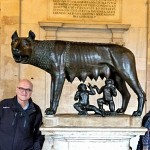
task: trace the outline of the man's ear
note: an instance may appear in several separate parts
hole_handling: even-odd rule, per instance
[[[18,35],[16,30],[12,35],[11,39],[14,40],[18,39]]]
[[[30,29],[28,37],[33,40],[35,39],[35,36],[34,31],[33,33]]]

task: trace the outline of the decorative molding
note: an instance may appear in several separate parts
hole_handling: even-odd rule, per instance
[[[52,149],[59,150],[76,150],[78,149],[99,150],[99,148],[107,150],[120,150],[118,149],[125,150],[129,150],[130,142],[130,140],[134,137],[138,135],[142,135],[146,132],[146,128],[125,128],[127,127],[121,128],[106,128],[82,127],[84,128],[76,127],[68,127],[70,128],[62,127],[51,127],[47,128],[43,127],[41,128],[42,134],[46,135],[45,136],[45,142],[43,148],[43,150],[54,150]]]
[[[99,42],[103,43],[107,42],[111,42],[124,45],[123,38],[123,36],[124,32],[129,30],[130,26],[130,24],[84,24],[70,23],[56,22],[52,22],[46,21],[48,22],[39,22],[39,26],[45,30],[46,31],[46,35],[45,39],[62,40],[66,40],[92,42]]]

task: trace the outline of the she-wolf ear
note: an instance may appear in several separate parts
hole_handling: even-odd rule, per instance
[[[33,40],[35,39],[35,35],[33,31],[32,33],[31,29],[29,32],[29,36],[28,37]]]
[[[16,30],[12,35],[11,39],[14,40],[18,39],[18,35]]]

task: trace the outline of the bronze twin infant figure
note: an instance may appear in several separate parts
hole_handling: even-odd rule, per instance
[[[95,84],[93,87],[89,84],[88,86],[89,90],[87,90],[86,84],[82,83],[78,86],[78,90],[75,95],[74,98],[74,100],[79,100],[78,102],[74,104],[74,108],[80,113],[77,114],[82,115],[87,115],[88,113],[88,111],[94,111],[96,115],[97,114],[103,116],[108,115],[108,110],[107,113],[103,107],[103,105],[108,105],[109,107],[109,115],[115,114],[115,105],[113,100],[113,96],[117,96],[117,92],[115,87],[114,84],[113,80],[109,79],[108,78],[105,82],[105,83],[106,84],[99,89]],[[99,94],[103,93],[103,97],[98,99],[97,98],[97,102],[99,109],[93,105],[90,105],[89,102],[89,95],[94,95],[97,93],[94,90],[95,88],[98,94]]]

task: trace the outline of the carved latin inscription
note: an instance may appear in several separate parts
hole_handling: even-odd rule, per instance
[[[58,20],[58,19],[62,21],[71,21],[88,22],[86,23],[93,22],[119,22],[120,20],[120,14],[121,0],[49,0],[49,7],[50,12],[49,15],[49,19]]]

